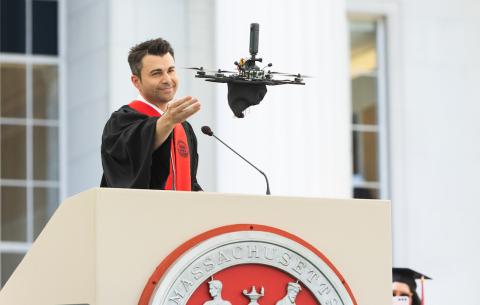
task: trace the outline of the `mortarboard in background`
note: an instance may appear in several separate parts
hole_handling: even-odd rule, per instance
[[[412,305],[424,305],[423,280],[427,279],[431,279],[431,278],[418,272],[408,268],[398,268],[394,267],[392,270],[392,282],[399,282],[408,285],[413,295],[412,298]],[[421,280],[422,286],[421,290],[422,292],[422,297],[421,301],[416,292],[417,285],[415,280]]]

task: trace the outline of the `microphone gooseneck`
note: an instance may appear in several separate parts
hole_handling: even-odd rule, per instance
[[[200,128],[202,132],[203,133],[209,136],[212,136],[224,145],[250,165],[263,175],[266,181],[267,189],[266,188],[266,193],[267,195],[271,195],[270,191],[269,182],[267,177],[265,173],[259,169],[228,145],[220,139],[219,138],[215,136],[213,132],[209,126],[204,126]]]

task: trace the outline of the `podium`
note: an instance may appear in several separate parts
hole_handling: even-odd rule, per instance
[[[236,225],[257,225],[274,228],[300,238],[323,254],[342,276],[358,305],[383,305],[391,303],[391,239],[390,206],[389,201],[237,195],[233,194],[177,192],[146,190],[95,188],[64,200],[0,293],[0,305],[58,305],[62,304],[121,305],[138,304],[146,285],[158,266],[181,245],[202,233],[222,227]]]

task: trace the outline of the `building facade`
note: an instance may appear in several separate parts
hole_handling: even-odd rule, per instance
[[[480,4],[467,0],[456,1],[374,0],[235,1],[219,0],[141,1],[90,0],[72,1],[2,0],[1,75],[1,220],[0,265],[3,284],[36,237],[61,199],[98,185],[102,173],[99,149],[103,126],[111,112],[133,99],[137,95],[130,83],[127,56],[129,48],[138,42],[160,36],[170,41],[175,49],[177,67],[199,66],[232,70],[234,61],[248,55],[249,23],[260,23],[259,55],[273,64],[272,70],[313,75],[304,87],[285,86],[271,87],[262,102],[248,110],[244,119],[235,119],[228,107],[226,86],[196,80],[192,71],[179,69],[181,82],[178,96],[195,95],[202,101],[202,111],[190,121],[198,134],[200,159],[199,180],[206,191],[262,194],[265,190],[263,177],[219,144],[201,134],[198,128],[207,124],[223,139],[268,174],[273,195],[335,197],[381,198],[392,200],[394,265],[413,267],[435,279],[426,285],[427,304],[475,304],[474,277],[480,268],[476,260],[480,246],[475,234],[480,228],[475,218],[480,191],[476,184],[477,173],[480,169],[480,127],[478,123],[480,94],[477,90],[480,46]]]

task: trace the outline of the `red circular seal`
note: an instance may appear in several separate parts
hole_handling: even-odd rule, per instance
[[[198,235],[178,247],[159,264],[148,281],[139,300],[139,305],[316,305],[358,305],[348,284],[332,263],[317,249],[305,241],[294,235],[279,229],[262,225],[237,224],[217,228]]]
[[[185,142],[181,140],[180,139],[177,143],[177,151],[179,152],[180,156],[184,158],[188,157],[188,148]]]

